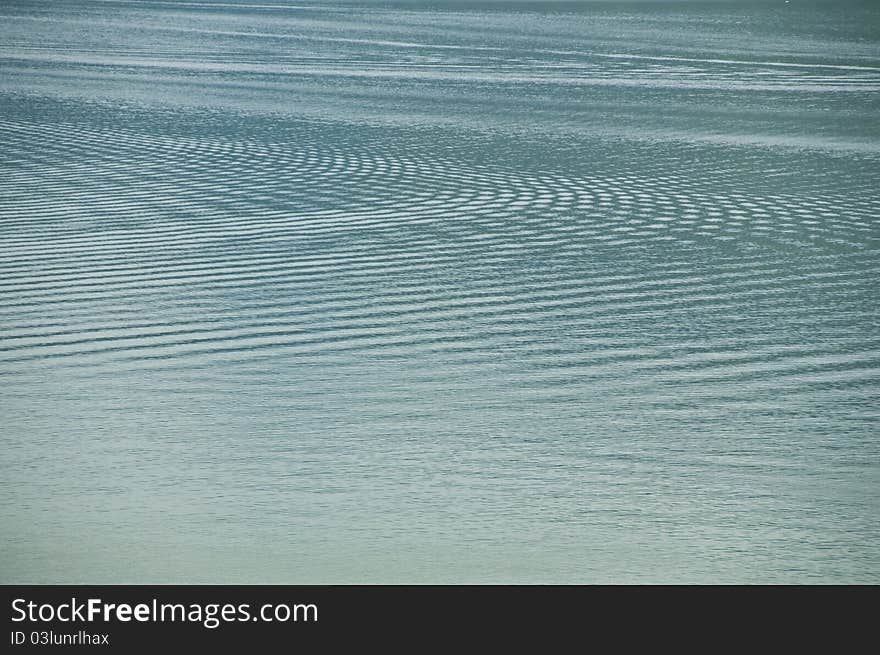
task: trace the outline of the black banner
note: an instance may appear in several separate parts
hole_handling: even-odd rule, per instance
[[[878,596],[876,587],[706,587],[394,586],[383,587],[229,586],[8,586],[2,588],[6,619],[5,652],[71,647],[128,652],[183,648],[328,647],[336,644],[367,641],[385,645],[468,644],[476,639],[497,643],[541,644],[576,639],[586,645],[601,637],[622,644],[642,642],[685,643],[707,633],[723,641],[757,642],[825,639],[838,646],[870,629]]]

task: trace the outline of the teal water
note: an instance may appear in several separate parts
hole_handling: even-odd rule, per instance
[[[387,582],[880,582],[880,332],[877,313],[880,264],[880,9],[872,3],[739,2],[387,3],[31,1],[0,4],[0,582]]]

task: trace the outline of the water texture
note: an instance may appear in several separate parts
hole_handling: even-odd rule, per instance
[[[246,582],[250,583],[463,582],[880,582],[880,333],[877,310],[880,263],[880,9],[873,2],[397,3],[7,1],[0,4],[0,582]]]

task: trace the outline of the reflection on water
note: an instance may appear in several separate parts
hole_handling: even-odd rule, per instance
[[[880,16],[871,4],[760,6],[740,3],[362,4],[71,2],[60,6],[15,0],[0,7],[0,412],[0,582],[880,582],[880,444],[877,439],[880,339],[877,323]]]

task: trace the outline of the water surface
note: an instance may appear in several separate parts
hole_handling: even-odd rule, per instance
[[[880,582],[880,331],[878,327],[880,13],[872,3],[364,3],[11,1],[0,12],[0,582],[270,582]]]

